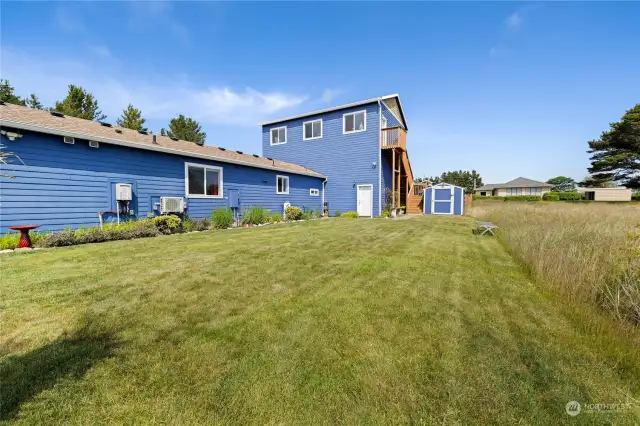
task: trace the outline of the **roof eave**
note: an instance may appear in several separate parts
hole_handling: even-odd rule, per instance
[[[295,171],[281,167],[273,166],[261,165],[244,161],[204,154],[199,154],[161,146],[155,146],[109,138],[83,133],[59,130],[27,123],[9,120],[0,119],[0,126],[4,126],[16,128],[24,130],[61,136],[67,136],[121,146],[152,151],[160,152],[194,158],[206,159],[226,163],[243,165],[245,166],[296,174],[321,178],[326,178],[326,176],[316,172]]]

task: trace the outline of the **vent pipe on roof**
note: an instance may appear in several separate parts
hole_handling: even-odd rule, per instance
[[[152,144],[157,144],[157,141],[156,136],[154,133],[152,136]]]

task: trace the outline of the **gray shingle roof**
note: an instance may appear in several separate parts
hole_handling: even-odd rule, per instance
[[[506,183],[500,184],[487,184],[475,189],[477,190],[491,190],[499,188],[515,188],[538,187],[551,187],[552,185],[546,183],[522,177],[519,177]]]
[[[154,145],[152,134],[142,134],[135,130],[114,126],[103,126],[99,122],[67,116],[61,117],[53,116],[49,112],[6,103],[0,106],[0,126],[8,127],[57,135],[74,137],[80,139],[94,140],[105,143],[162,152],[190,157],[201,158],[299,174],[320,177],[326,176],[299,165],[250,154],[246,154],[209,145],[200,146],[192,142],[180,140],[173,140],[168,137],[155,134],[156,140]]]

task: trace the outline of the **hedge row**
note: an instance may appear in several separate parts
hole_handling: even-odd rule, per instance
[[[473,195],[473,200],[481,200],[486,199],[506,201],[541,201],[543,197],[539,196],[526,195],[516,196],[483,196]]]

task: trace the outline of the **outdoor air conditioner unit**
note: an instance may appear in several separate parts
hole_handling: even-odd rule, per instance
[[[75,143],[75,139],[73,137],[65,136],[64,135],[63,141],[67,144],[73,144]]]
[[[161,214],[172,213],[183,213],[185,207],[184,198],[180,197],[160,197],[161,204]]]
[[[99,148],[99,142],[97,141],[89,141],[89,147],[94,148]]]

